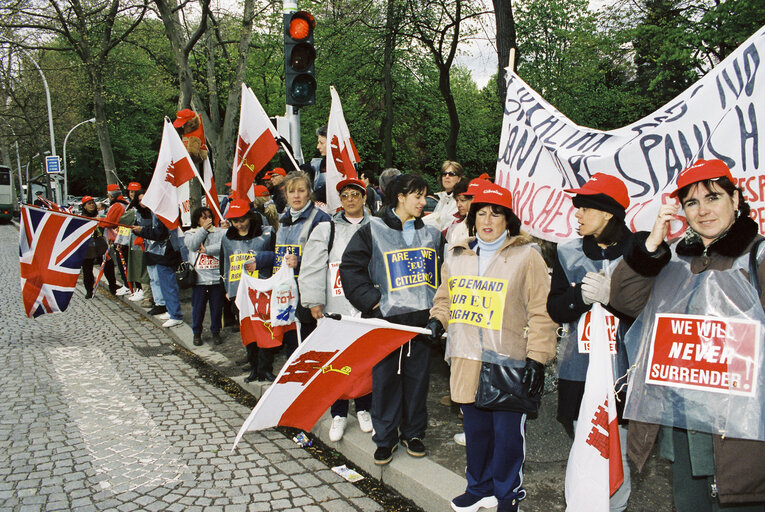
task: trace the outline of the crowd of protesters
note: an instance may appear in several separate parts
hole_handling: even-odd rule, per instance
[[[603,305],[617,327],[611,356],[614,381],[625,378],[631,363],[625,341],[629,328],[642,311],[675,311],[675,291],[659,284],[668,271],[692,280],[713,270],[755,269],[755,275],[741,277],[739,285],[754,288],[765,305],[759,282],[765,275],[765,265],[749,263],[751,248],[760,237],[743,196],[723,161],[702,159],[679,175],[675,196],[689,225],[680,243],[664,241],[678,204],[663,205],[651,233],[631,233],[624,221],[631,200],[622,180],[605,174],[596,174],[579,188],[566,190],[572,197],[579,238],[558,245],[556,259],[546,265],[537,242],[524,232],[510,192],[483,175],[469,180],[459,162],[445,161],[440,169],[438,203],[431,215],[424,215],[428,185],[422,177],[387,168],[377,180],[369,171],[341,181],[336,188],[343,208],[331,213],[326,208],[326,127],[317,130],[318,157],[299,170],[271,169],[252,188],[253,201],[231,196],[221,201],[221,220],[205,205],[191,213],[191,228],[182,234],[168,229],[141,201],[144,191],[139,183],[129,183],[127,199],[114,184],[107,190],[109,205],[97,205],[92,196],[82,198],[83,215],[102,219],[89,244],[82,273],[87,298],[93,297],[94,269],[100,265],[112,294],[127,295],[164,320],[164,328],[183,324],[176,271],[182,260],[194,266],[197,276],[191,295],[193,343],[201,346],[206,313],[213,344],[220,344],[225,317],[237,319],[236,296],[242,273],[266,279],[284,265],[293,270],[298,285],[300,333],[288,329],[280,338],[246,343],[245,350],[252,370],[246,381],[274,381],[274,356],[282,349],[288,357],[327,312],[382,319],[428,330],[378,362],[372,372],[372,391],[354,399],[359,429],[373,433],[375,465],[387,465],[400,445],[411,457],[425,457],[430,356],[439,347],[450,366],[450,398],[462,411],[467,460],[467,490],[451,502],[457,512],[494,507],[501,511],[515,511],[527,494],[522,486],[527,413],[478,404],[476,396],[488,364],[514,367],[522,393],[531,398],[542,396],[546,364],[555,357],[558,339],[563,345],[558,360],[558,419],[573,438],[587,378],[589,355],[579,342],[584,319],[596,302]],[[617,406],[625,479],[610,501],[610,510],[625,511],[632,488],[627,454],[641,468],[655,443],[672,463],[674,505],[678,511],[765,510],[765,443],[724,437],[683,428],[624,419],[625,388],[618,391]],[[484,315],[497,321],[482,321],[457,299],[468,287],[486,285],[494,304],[482,306]],[[331,406],[330,441],[341,441],[348,424],[349,400],[339,400]],[[399,258],[422,270],[407,286],[397,284],[391,262]],[[707,286],[710,305],[730,296]]]

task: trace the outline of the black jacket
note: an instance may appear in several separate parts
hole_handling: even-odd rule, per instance
[[[351,239],[343,255],[339,271],[344,293],[346,297],[353,306],[361,312],[363,317],[373,317],[382,318],[379,309],[373,309],[380,301],[381,293],[377,284],[372,282],[369,273],[369,268],[372,255],[372,236],[371,232],[372,224],[368,223],[360,228]],[[415,326],[424,326],[429,318],[429,309],[423,310],[385,318],[393,323]],[[391,229],[402,231],[401,221],[393,212],[388,205],[378,215]],[[445,240],[442,234],[437,250],[439,278]],[[422,229],[424,225],[422,219],[418,217],[415,221],[415,229]]]

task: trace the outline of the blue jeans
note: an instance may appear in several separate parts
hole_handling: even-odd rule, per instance
[[[330,409],[332,417],[338,416],[347,417],[349,409],[349,400],[340,399],[333,404]],[[357,414],[360,411],[370,411],[372,400],[372,393],[354,399]]]
[[[158,271],[157,269],[158,265],[147,265],[147,270],[149,277],[150,281],[150,285],[152,292],[154,304],[160,306],[165,306],[165,301],[163,297],[162,290],[160,286],[160,281]]]
[[[167,312],[170,314],[170,318],[176,320],[182,320],[183,316],[181,311],[179,295],[179,290],[175,275],[175,268],[163,265],[154,265],[156,270],[162,297],[164,299]]]
[[[214,334],[221,332],[221,321],[224,298],[224,289],[222,283],[218,283],[211,285],[195,285],[192,289],[192,330],[194,335],[201,335],[206,306],[209,300],[210,318],[210,332]]]

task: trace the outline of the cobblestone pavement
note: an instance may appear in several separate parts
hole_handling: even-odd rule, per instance
[[[0,317],[3,324],[0,334],[0,363],[5,370],[0,375],[0,510],[76,510],[223,511],[290,510],[311,511],[382,510],[381,506],[276,430],[248,434],[234,453],[229,452],[232,440],[250,410],[204,379],[175,353],[164,333],[100,290],[95,299],[85,301],[80,284],[66,312],[28,320],[24,314],[19,290],[18,231],[11,225],[0,225]]]

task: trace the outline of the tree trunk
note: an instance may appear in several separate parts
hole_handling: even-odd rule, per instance
[[[445,102],[449,117],[449,133],[446,144],[446,155],[448,160],[457,160],[457,140],[460,127],[460,123],[455,101],[451,91],[450,78],[450,66],[443,65],[439,65],[439,90]]]
[[[120,182],[117,175],[116,168],[105,110],[105,101],[103,87],[103,78],[100,72],[91,69],[89,73],[93,90],[95,122],[103,163],[106,181],[106,184],[119,184]]]
[[[384,88],[384,116],[382,122],[382,133],[383,149],[385,161],[385,167],[389,168],[393,166],[393,130],[394,115],[393,92],[393,83],[392,72],[398,25],[398,18],[396,14],[395,0],[387,0],[386,28],[384,50],[383,84]]]
[[[498,66],[497,85],[498,97],[501,104],[504,104],[506,93],[506,78],[504,69],[508,64],[510,49],[516,47],[516,32],[512,9],[511,0],[493,0],[495,13],[496,29],[496,41],[498,57]],[[516,63],[518,59],[517,49],[516,51]]]

